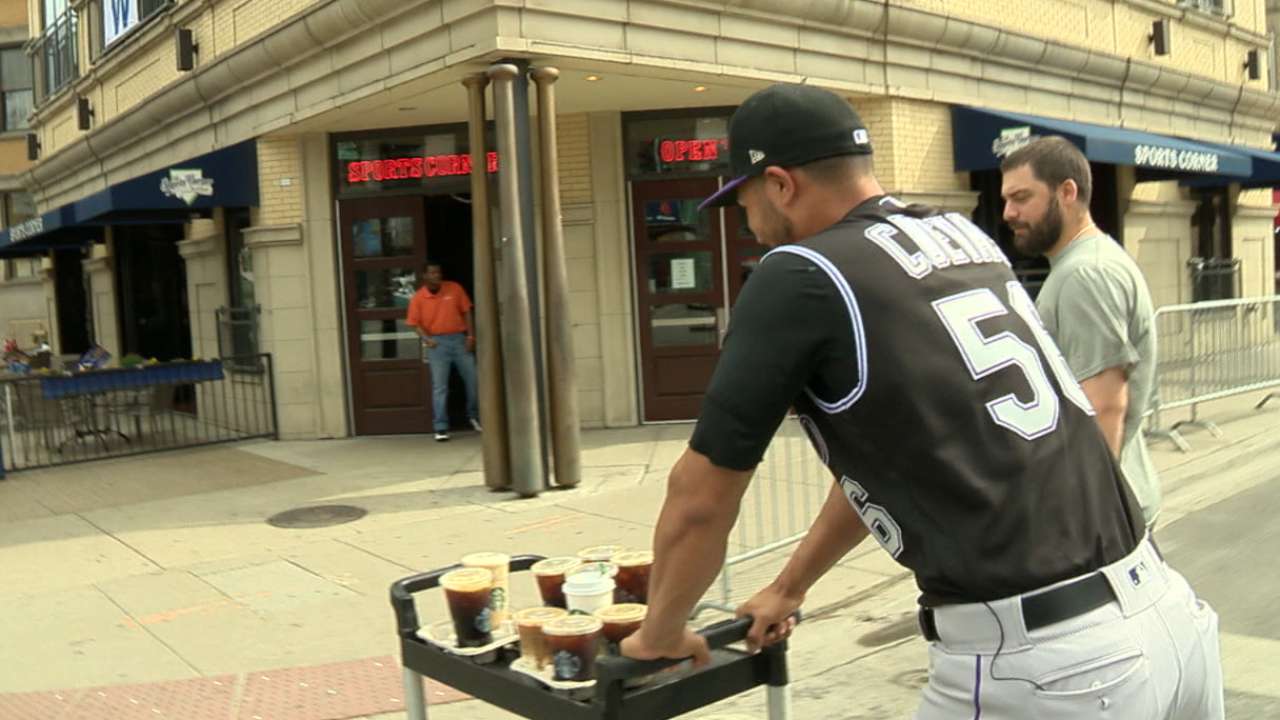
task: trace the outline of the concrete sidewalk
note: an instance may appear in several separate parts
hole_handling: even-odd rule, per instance
[[[391,581],[482,548],[558,555],[606,541],[647,548],[663,496],[667,471],[684,448],[691,425],[664,425],[584,434],[584,485],[526,501],[482,487],[479,444],[473,436],[437,445],[424,436],[246,444],[14,474],[0,488],[0,720],[183,718],[323,720],[368,716],[402,717],[396,642],[386,591]],[[914,707],[926,657],[911,619],[916,590],[908,575],[870,543],[854,552],[815,588],[808,604],[809,621],[794,643],[792,657],[797,717],[850,717],[844,674],[857,665],[860,717],[902,717]],[[1280,458],[1280,408],[1253,411],[1242,397],[1203,408],[1224,430],[1223,440],[1192,431],[1193,452],[1184,455],[1163,441],[1152,447],[1167,490],[1164,524],[1256,485]],[[313,529],[280,529],[264,520],[288,509],[336,503],[357,505],[369,513],[353,523]],[[512,717],[433,686],[434,718]],[[785,558],[785,551],[762,557],[734,577],[740,596],[771,578]],[[763,717],[763,694],[753,693],[698,715]],[[425,618],[444,616],[443,602],[429,594],[418,603]],[[533,587],[515,584],[515,604],[532,603]]]

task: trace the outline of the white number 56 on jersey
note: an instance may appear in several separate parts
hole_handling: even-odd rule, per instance
[[[1030,385],[1032,396],[1028,403],[1011,393],[988,402],[986,406],[995,423],[1029,440],[1041,437],[1057,429],[1060,408],[1059,396],[1048,379],[1041,357],[1047,360],[1064,397],[1088,414],[1094,414],[1091,403],[1071,373],[1059,350],[1043,327],[1033,302],[1020,283],[1013,281],[1007,283],[1008,308],[991,289],[983,288],[964,292],[934,301],[933,306],[955,343],[975,382],[1012,365],[1022,372]],[[1028,325],[1040,351],[1007,330],[989,337],[982,335],[978,327],[980,321],[1007,314],[1010,307]]]

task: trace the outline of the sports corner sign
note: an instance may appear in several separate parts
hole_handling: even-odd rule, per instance
[[[1201,151],[1181,149],[1146,144],[1134,146],[1133,161],[1134,165],[1161,169],[1203,173],[1218,173],[1220,158],[1219,154],[1211,151]]]
[[[169,169],[169,177],[160,180],[160,190],[164,196],[180,199],[190,206],[200,197],[212,197],[214,193],[214,178],[205,178],[201,169],[175,169]]]
[[[1221,156],[1209,149],[1201,150],[1163,146],[1154,144],[1135,144],[1132,148],[1131,163],[1136,166],[1165,170],[1196,173],[1215,174],[1219,172]],[[992,142],[991,151],[998,158],[1004,158],[1029,144],[1039,136],[1032,134],[1032,126],[1018,126],[1002,129],[999,136]]]

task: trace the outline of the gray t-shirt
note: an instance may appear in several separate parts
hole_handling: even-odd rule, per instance
[[[1156,336],[1153,305],[1148,287],[1138,265],[1118,243],[1103,233],[1075,240],[1051,260],[1051,270],[1037,300],[1037,309],[1051,335],[1055,339],[1077,380],[1082,381],[1112,367],[1125,367],[1128,379],[1128,399],[1120,458],[1121,469],[1140,504],[1148,527],[1156,521],[1161,499],[1161,487],[1142,436],[1143,417],[1155,403]]]

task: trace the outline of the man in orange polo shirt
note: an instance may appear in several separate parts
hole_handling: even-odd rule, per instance
[[[449,441],[448,394],[451,367],[456,367],[464,383],[467,396],[467,410],[470,423],[475,430],[480,431],[476,391],[475,336],[471,302],[466,292],[459,284],[444,279],[443,270],[439,263],[429,262],[425,267],[423,286],[415,293],[409,305],[406,323],[417,330],[426,348],[426,361],[430,367],[433,403],[433,422],[436,441]]]

